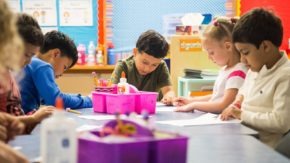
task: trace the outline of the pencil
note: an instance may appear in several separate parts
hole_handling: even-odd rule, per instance
[[[79,111],[74,110],[70,109],[67,109],[67,113],[68,112],[76,114],[83,114]]]

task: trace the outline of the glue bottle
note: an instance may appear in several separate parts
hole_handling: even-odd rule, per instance
[[[77,163],[77,143],[76,128],[76,124],[74,120],[66,117],[66,113],[63,107],[63,101],[59,96],[56,100],[56,106],[57,110],[55,110],[50,118],[45,119],[41,125],[41,155],[43,163]]]
[[[129,83],[128,85],[127,80],[125,76],[125,72],[122,72],[121,75],[120,81],[117,86],[118,88],[118,94],[128,94],[129,92]]]

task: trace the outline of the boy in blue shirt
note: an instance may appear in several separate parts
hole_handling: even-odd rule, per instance
[[[54,79],[61,76],[64,71],[72,67],[76,62],[78,58],[77,54],[77,50],[75,45],[73,41],[66,35],[58,31],[53,31],[47,33],[44,37],[44,41],[43,45],[40,49],[40,54],[38,54],[32,59],[31,63],[24,68],[24,75],[23,79],[19,82],[21,95],[22,99],[22,107],[25,112],[26,113],[38,108],[41,104],[46,105],[54,105],[55,99],[59,96],[63,98],[65,108],[69,107],[74,109],[81,108],[88,108],[92,107],[92,100],[88,97],[84,97],[79,94],[66,94],[61,92]]]

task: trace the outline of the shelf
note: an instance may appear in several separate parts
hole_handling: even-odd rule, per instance
[[[74,66],[70,69],[65,72],[68,73],[90,73],[94,71],[97,73],[112,73],[114,69],[114,65],[76,65]]]

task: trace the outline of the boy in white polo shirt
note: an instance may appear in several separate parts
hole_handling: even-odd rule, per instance
[[[271,12],[261,8],[257,8],[243,15],[237,23],[233,31],[233,41],[241,56],[241,61],[245,63],[250,69],[248,73],[243,86],[239,92],[239,96],[244,98],[237,98],[235,102],[229,107],[223,111],[221,118],[226,120],[232,117],[234,118],[241,119],[243,123],[253,128],[258,131],[260,140],[273,148],[276,146],[285,133],[289,132],[290,126],[290,64],[286,55],[281,53],[279,50],[279,46],[281,45],[283,36],[283,27],[280,19]]]

